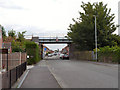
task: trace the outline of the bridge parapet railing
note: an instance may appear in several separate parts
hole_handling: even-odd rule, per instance
[[[55,38],[60,39],[69,39],[65,37],[39,37],[39,39],[57,39]]]

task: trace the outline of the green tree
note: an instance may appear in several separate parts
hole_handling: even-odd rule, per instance
[[[25,31],[21,32],[23,33],[19,32],[18,33],[18,39],[20,42],[24,40],[25,39],[24,36],[26,35],[23,35],[27,32]]]
[[[3,40],[4,40],[6,36],[6,32],[3,26],[0,25],[0,26],[2,30],[2,34]]]
[[[25,42],[27,41],[19,42],[21,41],[12,40],[11,44],[12,42],[11,47],[12,45],[12,52],[25,52]]]
[[[25,45],[26,41],[24,37],[24,33],[27,31],[22,32],[21,34],[19,31],[17,35],[16,34],[14,30],[12,30],[8,32],[9,37],[6,38],[6,41],[10,41],[12,44],[12,52],[25,52]],[[16,36],[19,36],[18,37],[16,41]]]
[[[111,36],[114,31],[116,30],[116,26],[114,24],[113,20],[115,17],[115,15],[110,13],[111,11],[112,10],[107,8],[107,4],[103,5],[103,2],[95,3],[91,4],[90,2],[86,3],[82,2],[82,5],[81,6],[84,12],[80,12],[79,11],[80,17],[76,19],[78,20],[73,19],[74,23],[75,24],[70,24],[70,25],[68,29],[69,31],[67,35],[68,35],[68,37],[72,39],[74,43],[76,43],[78,48],[81,50],[93,50],[95,47],[95,19],[94,15],[96,16],[97,20],[97,33],[98,47],[101,47],[109,45],[113,46],[115,43],[114,39],[113,41],[110,41]],[[113,42],[114,42],[113,44],[112,42]]]
[[[16,38],[16,31],[14,31],[13,29],[8,31],[8,36],[13,37],[11,38]]]

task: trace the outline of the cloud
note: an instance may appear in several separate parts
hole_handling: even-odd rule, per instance
[[[1,4],[3,5],[0,4],[1,9],[2,8],[11,9],[17,9],[22,10],[24,8],[17,6],[8,6]]]
[[[78,11],[83,11],[81,7],[80,6],[82,1],[80,0],[0,0],[0,24],[4,26],[7,31],[13,29],[17,31],[15,32],[21,32],[25,30],[27,31],[26,35],[31,35],[44,36],[64,36],[66,35],[68,30],[66,29],[68,28],[70,23],[73,23],[72,18],[79,18],[79,14]],[[99,0],[83,0],[86,4],[88,1],[91,2],[98,2],[103,1],[104,4],[108,4],[108,8],[111,8],[111,13],[115,13],[115,17],[114,21],[116,25],[118,22],[118,2],[119,0]],[[116,30],[115,33],[118,33],[118,30]],[[57,45],[56,48],[58,47]]]
[[[67,31],[67,27],[68,28],[70,23],[74,23],[72,22],[72,18],[78,18],[79,16],[79,15],[78,11],[82,11],[82,10],[81,6],[80,8],[81,2],[80,0],[23,0],[0,0],[0,11],[2,12],[0,15],[0,19],[1,23],[0,24],[5,25],[11,25],[8,27],[12,26],[12,28],[18,31],[21,30],[21,31],[25,29],[29,31],[28,32],[36,34],[43,33],[65,33],[66,35]],[[109,0],[86,0],[83,2],[87,2],[89,1],[93,3],[94,2],[98,1],[102,1],[105,3],[103,4],[108,4],[108,8],[111,8],[113,14],[114,12],[116,17],[114,21],[117,22],[114,24],[117,24],[118,20],[117,21],[118,14],[117,10],[118,6],[118,0],[115,2],[112,0],[109,3]]]
[[[53,50],[58,50],[56,49],[62,50],[62,47],[63,49],[66,45],[67,47],[67,44],[44,44],[44,45]]]
[[[15,3],[11,0],[1,0],[0,2],[0,6],[1,8],[10,9],[16,9],[20,10],[24,9],[24,8],[14,4]]]

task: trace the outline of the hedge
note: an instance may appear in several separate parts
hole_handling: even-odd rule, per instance
[[[40,61],[40,50],[38,45],[34,42],[28,41],[30,42],[26,42],[26,45],[25,43],[27,55],[29,55],[29,59],[27,61],[29,65],[34,64],[35,64]]]
[[[106,47],[101,47],[98,52],[98,60],[101,61],[105,60],[106,59],[107,60],[108,58],[108,61],[115,62],[119,62],[120,64],[120,47],[118,46],[109,47],[111,46],[104,46]]]

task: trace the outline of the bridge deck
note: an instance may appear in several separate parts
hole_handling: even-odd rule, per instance
[[[72,43],[72,41],[67,38],[63,37],[39,37],[39,43]]]

